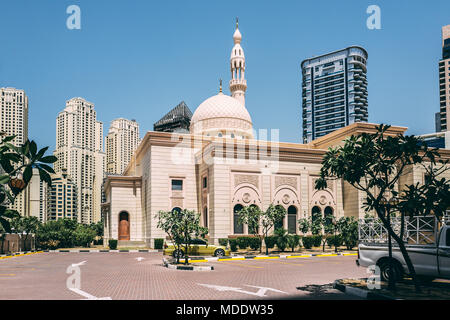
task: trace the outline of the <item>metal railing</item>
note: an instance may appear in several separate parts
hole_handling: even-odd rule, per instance
[[[403,236],[403,241],[408,244],[415,245],[427,245],[434,244],[437,238],[437,233],[439,229],[439,220],[434,216],[416,216],[414,217],[405,217]],[[359,238],[359,242],[380,243],[388,243],[388,232],[380,219],[375,218],[360,219],[358,226]],[[391,217],[391,225],[394,232],[400,237],[401,233],[401,218],[397,217]],[[446,215],[442,221],[442,222],[446,221],[450,224],[450,215]]]

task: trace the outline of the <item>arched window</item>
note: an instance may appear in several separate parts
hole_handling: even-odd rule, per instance
[[[324,211],[324,215],[325,221],[328,225],[329,224],[333,222],[333,209],[331,207],[327,206]]]
[[[181,212],[182,210],[182,209],[178,207],[174,207],[172,210],[172,213],[174,211]]]
[[[130,229],[129,216],[128,212],[124,211],[123,211],[119,213],[119,221],[118,240],[130,240]]]
[[[208,228],[208,209],[206,206],[204,209],[204,227]]]
[[[321,209],[319,207],[315,206],[312,209],[312,222],[314,222],[319,218],[321,218]]]
[[[249,226],[248,234],[249,233],[250,234],[255,234],[259,233],[259,225],[255,226],[254,225],[254,230],[249,229],[253,226]],[[259,208],[257,205],[253,204],[249,206],[251,207],[250,208],[260,209]]]
[[[238,204],[234,206],[233,213],[234,235],[235,234],[243,234],[243,224],[241,223],[239,223],[239,211],[243,209],[243,206],[239,204]]]
[[[284,218],[281,219],[275,222],[274,229],[275,230],[281,228],[285,227],[284,226]],[[280,210],[285,211],[285,208],[283,206],[279,205],[277,205],[276,208]]]
[[[288,209],[288,233],[295,234],[297,229],[296,225],[297,217],[297,208],[294,206],[290,206]]]

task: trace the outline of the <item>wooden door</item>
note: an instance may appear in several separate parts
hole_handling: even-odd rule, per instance
[[[129,216],[127,212],[121,212],[119,216],[119,233],[118,240],[130,240],[130,233]]]

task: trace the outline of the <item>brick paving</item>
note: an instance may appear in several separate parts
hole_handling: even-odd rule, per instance
[[[0,299],[36,299],[41,300],[54,299],[61,300],[84,299],[80,295],[66,288],[66,281],[69,276],[65,271],[69,265],[87,261],[81,268],[81,290],[98,298],[109,297],[114,300],[137,299],[177,300],[182,299],[208,300],[213,299],[277,299],[347,299],[351,297],[325,286],[323,290],[311,292],[298,290],[297,287],[307,287],[311,285],[327,285],[339,278],[367,276],[364,268],[358,268],[355,264],[355,256],[320,257],[289,259],[212,262],[207,263],[214,266],[215,271],[191,271],[171,270],[162,266],[162,253],[42,253],[33,255],[0,260]],[[236,291],[219,291],[201,284],[239,288],[252,293],[259,290],[250,286],[270,287],[287,293],[267,292],[265,298]],[[138,261],[136,257],[143,257],[143,261]]]

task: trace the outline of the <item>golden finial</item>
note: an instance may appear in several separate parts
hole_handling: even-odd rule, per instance
[[[238,29],[238,17],[236,17],[236,29]]]
[[[222,79],[220,79],[220,93],[222,93]]]

